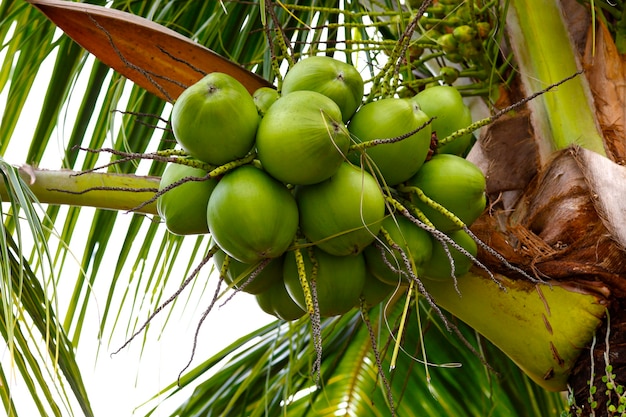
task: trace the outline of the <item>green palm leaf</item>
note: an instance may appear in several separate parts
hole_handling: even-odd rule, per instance
[[[93,415],[90,406],[74,354],[73,348],[56,316],[57,306],[52,297],[56,281],[52,259],[48,255],[50,251],[45,244],[44,233],[37,209],[37,202],[14,168],[0,160],[3,181],[10,192],[11,208],[10,213],[2,213],[4,221],[15,226],[17,242],[6,227],[2,227],[0,241],[1,279],[1,293],[2,313],[0,323],[0,331],[7,342],[11,359],[10,365],[16,367],[33,395],[32,399],[42,415],[49,413],[60,416],[72,406],[65,385],[69,385],[85,415]],[[33,240],[44,242],[38,250],[33,269],[30,262],[23,257],[24,244],[20,221],[15,221],[14,216],[24,216],[24,222],[31,231]],[[3,401],[6,409],[16,414],[10,392],[3,389]],[[41,366],[50,359],[54,359],[55,367]],[[7,372],[3,368],[3,377],[6,381]],[[43,289],[52,287],[51,293]],[[50,379],[55,382],[51,385],[47,385]],[[41,271],[38,277],[37,270]]]
[[[389,396],[377,367],[370,332],[357,310],[342,317],[323,320],[324,354],[322,365],[322,384],[318,387],[311,372],[314,352],[308,321],[304,319],[293,325],[276,323],[237,341],[182,378],[180,388],[173,384],[164,391],[175,401],[183,389],[196,378],[203,380],[173,415],[260,415],[319,416],[347,415],[352,416],[390,416]],[[557,415],[563,406],[559,396],[548,396],[517,370],[516,366],[489,343],[477,337],[471,329],[459,322],[463,335],[483,353],[490,369],[455,336],[448,331],[437,316],[433,317],[428,307],[420,307],[420,314],[428,326],[423,335],[429,365],[428,369],[414,358],[422,359],[420,335],[414,316],[409,323],[403,344],[405,351],[401,354],[394,370],[389,371],[393,343],[385,321],[394,329],[402,306],[397,302],[392,315],[381,321],[383,315],[378,307],[368,314],[382,360],[382,369],[388,380],[397,416],[443,415],[466,416],[520,416]]]

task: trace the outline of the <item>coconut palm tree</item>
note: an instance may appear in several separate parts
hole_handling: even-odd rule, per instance
[[[256,330],[192,367],[181,366],[181,376],[154,396],[176,405],[175,415],[523,415],[556,415],[566,411],[561,392],[567,392],[571,414],[621,415],[623,392],[620,383],[620,314],[624,261],[623,203],[619,203],[624,186],[621,92],[615,67],[620,63],[619,13],[569,3],[440,1],[433,5],[386,2],[167,2],[113,2],[104,10],[73,3],[17,0],[0,3],[3,60],[0,89],[5,101],[0,128],[3,182],[2,285],[2,332],[11,361],[0,369],[3,387],[9,387],[17,369],[41,415],[95,414],[77,360],[87,338],[99,338],[108,353],[138,342],[156,329],[142,325],[156,313],[175,315],[172,306],[226,299],[233,291],[211,293],[204,282],[218,280],[207,262],[213,243],[208,235],[182,238],[164,230],[152,201],[166,162],[177,155],[168,122],[172,103],[184,88],[209,71],[226,71],[244,82],[251,92],[262,85],[279,84],[289,62],[322,52],[361,66],[367,75],[370,100],[386,95],[412,95],[431,82],[455,84],[473,103],[475,126],[483,128],[468,157],[488,175],[489,208],[471,228],[486,245],[480,250],[477,267],[456,281],[428,283],[422,293],[401,288],[384,304],[316,322],[312,316],[290,323],[277,321]],[[476,50],[443,43],[463,19],[487,32]],[[53,60],[53,69],[43,83],[45,96],[35,124],[28,97],[41,92],[36,82],[47,57]],[[101,315],[96,335],[85,324],[97,290]],[[11,416],[20,411],[10,390],[1,390],[3,404]],[[17,132],[24,119],[34,128],[30,142]],[[159,412],[160,400],[147,405],[147,414]],[[438,315],[438,305],[455,316]],[[57,25],[79,43],[57,31]],[[219,57],[187,40],[206,46]],[[145,16],[152,24],[131,16]]]

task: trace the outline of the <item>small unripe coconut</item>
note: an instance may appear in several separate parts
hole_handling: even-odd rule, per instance
[[[348,63],[326,56],[313,56],[298,61],[285,75],[282,86],[282,94],[287,95],[295,91],[308,90],[320,93],[330,98],[339,106],[343,121],[347,122],[362,102],[364,91],[364,81],[356,68]]]
[[[180,235],[203,234],[209,232],[206,217],[206,209],[210,195],[218,183],[215,179],[205,179],[207,172],[201,169],[175,163],[169,163],[166,168],[160,180],[159,189],[161,191],[180,181],[185,181],[165,192],[157,198],[157,210],[160,217],[164,219],[167,229],[172,233]]]

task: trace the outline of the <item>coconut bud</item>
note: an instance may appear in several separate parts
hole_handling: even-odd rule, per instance
[[[437,42],[440,46],[444,52],[454,52],[456,51],[458,46],[458,42],[454,37],[452,34],[444,34],[438,38]]]
[[[476,37],[477,33],[476,29],[468,25],[463,25],[461,26],[455,27],[452,33],[455,39],[460,43],[467,43],[472,41]]]

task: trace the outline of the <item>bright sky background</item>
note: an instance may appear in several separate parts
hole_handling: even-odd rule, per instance
[[[177,378],[190,357],[194,333],[200,316],[211,300],[217,279],[213,278],[202,296],[197,289],[184,309],[181,302],[171,315],[165,332],[160,334],[159,330],[169,313],[168,308],[156,318],[145,342],[142,335],[123,351],[111,358],[110,353],[124,343],[122,339],[125,323],[119,324],[118,338],[112,342],[112,347],[106,346],[106,339],[100,347],[96,332],[108,290],[107,285],[113,272],[104,270],[100,281],[96,282],[78,351],[78,361],[83,374],[94,412],[99,416],[131,416],[133,410]],[[240,337],[271,321],[272,317],[262,312],[257,306],[253,296],[241,293],[236,296],[226,305],[211,312],[203,325],[194,362],[189,369],[205,360]],[[41,93],[31,97],[7,152],[3,157],[9,163],[20,165],[25,162],[26,152],[35,127],[35,114],[39,114],[45,91],[55,58],[53,53],[42,68],[32,91]],[[82,98],[80,85],[88,80],[86,75],[80,80],[66,113],[68,120],[60,122],[40,168],[59,169],[65,144],[71,132],[71,121]],[[30,403],[27,388],[17,375],[10,387],[11,392],[17,399],[19,413]],[[64,276],[69,279],[62,280],[67,286],[58,289],[60,296],[69,298],[59,300],[59,309],[63,311],[64,303],[68,302],[74,284],[71,279],[78,274],[66,268]],[[76,250],[78,259],[74,262],[78,267],[83,245],[77,232],[71,246]],[[88,231],[92,210],[87,208],[80,212]],[[10,359],[5,347],[0,349],[0,360],[6,363]],[[174,285],[164,291],[164,299],[168,298],[178,287]],[[0,113],[4,109],[6,102],[6,92],[0,95]],[[116,259],[104,260],[103,265],[114,268]],[[171,409],[163,408],[156,416],[170,415]],[[181,259],[180,272],[184,271],[188,260]],[[122,214],[118,222],[130,220],[131,216]],[[124,229],[117,229],[121,240],[125,234]],[[143,323],[145,316],[131,318]],[[189,293],[187,289],[181,301],[185,302]],[[149,408],[139,410],[138,415],[143,415]],[[33,412],[19,415],[38,415],[33,407]],[[114,259],[118,255],[114,249],[111,254]],[[74,414],[81,415],[81,411],[77,407]],[[0,52],[0,60],[4,59],[4,52]],[[202,273],[206,277],[209,266]],[[131,271],[125,271],[128,277]],[[87,238],[86,231],[82,237]]]

